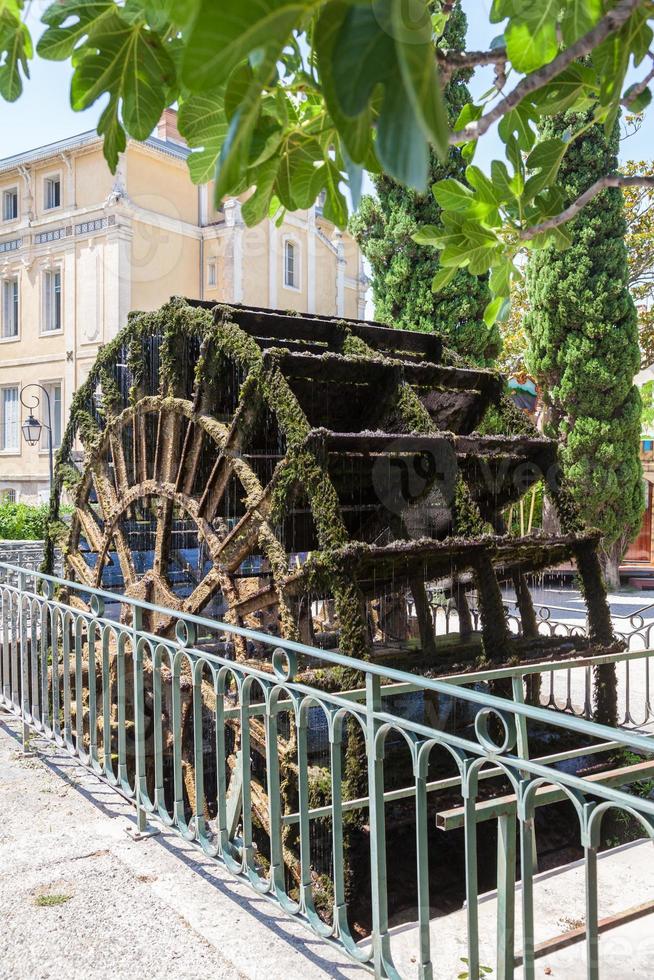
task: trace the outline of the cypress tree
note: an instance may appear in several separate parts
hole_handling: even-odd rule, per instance
[[[500,351],[501,344],[498,326],[488,329],[483,320],[483,313],[490,297],[485,277],[472,276],[465,270],[460,270],[444,290],[437,294],[432,292],[432,281],[439,267],[440,255],[436,250],[417,245],[411,238],[421,224],[440,225],[440,210],[430,190],[423,195],[401,186],[384,175],[373,178],[377,197],[364,196],[350,227],[371,267],[376,318],[402,328],[441,334],[447,346],[478,364],[490,364]],[[464,182],[466,163],[459,148],[451,148],[446,163],[441,163],[432,152],[429,184],[450,176]],[[471,102],[464,72],[453,74],[445,93],[451,124],[455,121],[463,106]],[[467,22],[458,2],[449,17],[441,44],[451,50],[464,51]]]
[[[629,291],[624,207],[621,189],[607,189],[593,199],[566,228],[573,242],[565,252],[551,247],[534,252],[527,266],[527,284],[530,311],[524,321],[529,340],[528,365],[541,384],[544,404],[544,427],[547,434],[560,439],[563,471],[584,522],[603,531],[602,556],[608,587],[619,586],[618,566],[625,549],[640,525],[643,509],[642,472],[639,455],[641,401],[633,380],[640,366],[636,310]],[[608,137],[602,126],[594,125],[570,146],[560,172],[560,181],[567,206],[600,177],[617,171],[618,122]],[[585,118],[567,112],[549,121],[542,132],[543,137],[564,136],[587,122]]]

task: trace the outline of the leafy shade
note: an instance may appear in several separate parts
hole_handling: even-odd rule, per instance
[[[640,524],[643,509],[642,472],[639,456],[641,401],[633,379],[640,366],[636,310],[628,289],[628,269],[625,242],[626,225],[621,190],[604,190],[570,225],[571,246],[562,253],[551,245],[534,254],[529,263],[527,277],[530,310],[524,322],[530,343],[528,365],[543,387],[546,433],[559,438],[562,445],[560,459],[584,521],[604,532],[602,545],[608,581],[615,586],[619,560]],[[590,126],[583,141],[574,142],[561,167],[562,186],[567,200],[574,199],[603,174],[615,169],[618,144],[618,123],[607,138],[602,127]],[[546,140],[556,139],[567,130],[587,126],[587,118],[568,113],[548,122],[543,134]]]
[[[431,151],[443,162],[448,146],[461,146],[467,163],[466,184],[450,176],[435,187],[443,221],[421,230],[416,242],[440,248],[442,269],[435,284],[441,289],[460,267],[488,279],[493,299],[484,310],[487,324],[507,311],[517,247],[568,246],[558,169],[572,142],[564,133],[535,148],[537,126],[544,118],[569,109],[591,113],[610,132],[621,105],[642,113],[650,101],[653,0],[492,0],[489,19],[499,33],[488,51],[433,51],[456,7],[449,0],[149,0],[56,0],[46,8],[37,49],[41,57],[72,61],[71,102],[77,110],[105,100],[98,126],[112,170],[129,136],[143,140],[167,105],[178,102],[180,130],[194,151],[190,170],[196,181],[214,173],[216,200],[257,188],[244,217],[251,224],[283,208],[302,209],[324,192],[326,217],[344,227],[348,218],[347,182],[356,208],[363,170],[381,173],[424,194],[428,188]],[[28,0],[0,0],[0,94],[8,100],[19,97],[33,45],[22,19]],[[476,104],[466,106],[451,126],[443,99],[443,83],[459,70],[489,65],[495,68],[495,83]],[[477,141],[497,125],[505,159],[494,160],[488,174],[471,164]],[[638,80],[626,86],[627,72],[635,67]],[[618,173],[609,176],[615,186],[624,186]]]
[[[454,270],[454,277],[436,293],[432,287],[439,264],[438,254],[415,243],[413,237],[421,226],[439,226],[441,210],[431,194],[423,194],[403,186],[385,175],[374,178],[376,196],[365,196],[350,226],[371,267],[375,314],[378,319],[410,329],[441,334],[449,347],[480,365],[494,361],[500,346],[497,326],[487,327],[482,315],[490,299],[486,279],[470,276],[466,270]],[[430,156],[430,184],[448,177],[464,180],[466,165],[460,148],[452,147],[444,163],[432,152]],[[452,77],[445,91],[446,108],[453,122],[471,98],[464,79],[468,73],[460,72]],[[440,45],[448,50],[461,51],[465,48],[466,17],[458,4],[448,20]]]

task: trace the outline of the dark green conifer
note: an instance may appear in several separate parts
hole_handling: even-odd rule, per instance
[[[433,294],[432,281],[439,267],[440,252],[414,243],[411,236],[424,224],[439,225],[441,211],[430,190],[424,195],[401,186],[385,176],[376,176],[374,180],[377,197],[365,196],[351,223],[351,229],[371,267],[376,318],[398,327],[441,334],[447,346],[479,365],[493,362],[502,345],[497,326],[489,330],[483,320],[483,312],[490,298],[485,277],[473,276],[461,269],[441,293]],[[446,164],[441,163],[432,153],[429,184],[450,176],[465,182],[466,163],[459,148],[451,148]],[[464,51],[467,22],[458,2],[449,18],[441,45],[457,51]],[[465,72],[453,76],[446,89],[446,99],[452,124],[470,99]]]
[[[609,588],[618,585],[618,565],[626,547],[640,525],[643,509],[642,471],[639,455],[641,401],[633,380],[640,366],[636,311],[628,287],[628,275],[623,198],[620,189],[607,189],[592,200],[566,228],[573,241],[568,250],[558,251],[553,247],[534,252],[528,264],[527,281],[530,311],[524,319],[530,345],[527,364],[541,384],[544,401],[546,434],[559,438],[565,477],[585,523],[603,531],[603,564]],[[602,126],[593,126],[573,143],[565,156],[559,178],[567,204],[573,201],[602,175],[616,172],[619,132],[618,123],[609,137]],[[542,133],[543,138],[568,135],[588,121],[568,113],[549,121]]]

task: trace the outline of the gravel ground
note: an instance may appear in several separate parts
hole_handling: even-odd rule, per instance
[[[0,713],[0,980],[23,980],[154,977],[179,978],[291,978],[353,977],[363,973],[277,910],[177,836],[167,833],[136,843],[124,831],[133,824],[133,810],[117,794],[57,749],[40,740],[33,743],[37,754],[28,758],[21,755],[16,723]]]

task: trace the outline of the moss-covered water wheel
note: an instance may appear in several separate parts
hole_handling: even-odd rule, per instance
[[[525,576],[569,559],[576,559],[589,607],[591,643],[607,646],[613,638],[595,550],[597,536],[581,530],[556,480],[556,449],[505,403],[500,375],[454,363],[435,336],[395,330],[375,324],[174,300],[155,313],[133,313],[124,331],[100,352],[86,382],[76,394],[58,462],[49,545],[63,547],[67,577],[117,593],[144,599],[160,607],[200,614],[410,669],[447,672],[451,664],[483,654],[499,663],[514,654],[543,656]],[[544,476],[558,505],[565,534],[516,538],[503,534],[501,512]],[[428,587],[436,582],[458,602],[461,633],[436,640]],[[499,581],[514,582],[523,622],[523,636],[511,637],[504,613]],[[262,653],[253,645],[224,638],[223,649],[242,659]],[[473,633],[465,593],[475,588],[481,615],[481,632]],[[170,614],[153,613],[145,626],[164,637],[174,626]],[[65,493],[75,506],[70,525],[59,523],[59,504]]]

